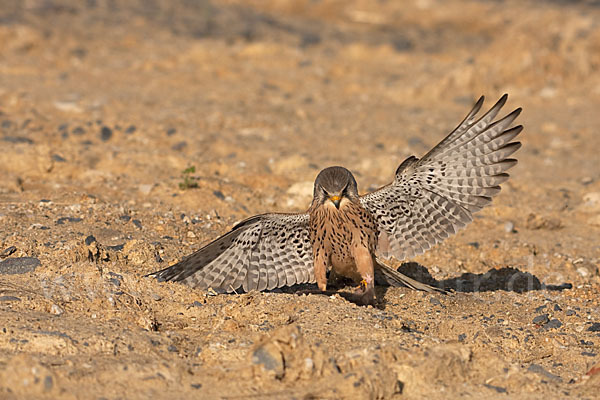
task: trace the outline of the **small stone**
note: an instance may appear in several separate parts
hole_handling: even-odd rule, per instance
[[[184,150],[187,146],[187,141],[181,141],[171,146],[172,150],[176,151],[180,151]]]
[[[576,312],[573,310],[567,310],[565,313],[566,316],[571,316],[576,315]]]
[[[19,257],[17,258],[9,258],[4,260],[0,262],[0,274],[7,275],[22,274],[34,271],[41,263],[39,259],[32,257]]]
[[[515,231],[515,227],[513,222],[509,221],[508,221],[504,224],[504,228],[505,232],[510,233],[516,232]]]
[[[100,136],[101,140],[105,142],[109,140],[112,136],[113,135],[113,131],[108,127],[107,126],[103,126],[101,129]]]
[[[168,351],[173,353],[178,352],[178,350],[176,346],[171,344],[172,345],[169,345],[167,349]]]
[[[438,299],[434,297],[430,297],[430,299],[429,300],[431,304],[435,305],[440,306],[442,305],[439,299]]]
[[[580,267],[576,270],[579,275],[585,278],[585,277],[589,276],[589,271],[584,267]]]
[[[541,313],[546,307],[545,303],[544,305],[538,306],[535,310],[534,312],[537,313]]]
[[[141,230],[142,228],[142,224],[140,220],[138,219],[133,219],[132,222],[137,228]]]
[[[55,315],[62,315],[64,312],[61,307],[56,304],[52,304],[51,308],[50,309],[50,313],[54,314]]]
[[[0,302],[9,301],[21,301],[21,299],[17,297],[13,296],[0,296]]]
[[[274,371],[276,378],[282,378],[284,373],[284,364],[283,357],[281,353],[274,345],[267,344],[258,348],[253,352],[252,357],[252,364],[260,364],[265,369],[269,371]]]
[[[152,293],[151,296],[154,301],[159,301],[163,298],[161,296],[155,293]]]
[[[537,316],[532,320],[533,324],[539,325],[543,325],[548,323],[549,321],[549,315],[547,314],[543,314]]]
[[[192,231],[188,231],[187,233],[187,237],[190,238],[196,238],[196,236],[194,232]]]
[[[72,130],[72,134],[80,136],[84,134],[85,134],[85,129],[79,126],[77,127],[76,127]]]
[[[562,308],[557,304],[555,304],[554,307],[554,311],[557,312],[562,311]]]
[[[95,237],[92,235],[88,235],[85,240],[85,244],[88,245],[88,246],[97,241]]]
[[[20,144],[18,143],[29,144],[34,144],[33,140],[23,136],[4,136],[2,140],[6,142]]]
[[[600,332],[600,323],[595,322],[594,324],[593,322],[591,326],[587,328],[587,331],[594,332]]]
[[[53,161],[58,162],[66,162],[66,159],[63,157],[57,154],[53,154],[51,157]]]
[[[9,256],[14,253],[17,249],[15,246],[11,246],[7,248],[1,253],[0,254],[0,258],[5,258]]]
[[[61,225],[65,223],[65,222],[74,223],[81,222],[82,220],[82,218],[74,217],[60,217],[56,222],[57,225]]]
[[[167,136],[171,136],[175,134],[176,133],[176,129],[174,128],[168,128],[166,132]]]
[[[145,195],[148,195],[151,191],[152,190],[154,185],[150,184],[140,184],[138,188],[141,193]]]
[[[214,192],[213,190],[213,194],[219,199],[222,200],[226,199],[225,198],[224,194],[220,191],[219,190],[215,190]]]
[[[551,380],[557,381],[561,381],[562,379],[558,376],[551,373],[544,369],[541,365],[536,364],[532,364],[528,367],[528,371],[531,372],[541,375]]]
[[[553,319],[544,325],[544,330],[547,330],[559,328],[563,325],[558,319]]]
[[[134,125],[130,125],[125,131],[126,134],[131,134],[135,132],[136,130],[136,126]]]

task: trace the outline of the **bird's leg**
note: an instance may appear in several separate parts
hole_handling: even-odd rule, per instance
[[[375,300],[374,279],[374,268],[372,256],[367,248],[358,248],[354,250],[354,257],[358,273],[362,279],[358,288],[356,289],[355,293],[359,295],[359,302],[363,304],[374,304]]]
[[[327,265],[327,258],[323,249],[315,249],[314,268],[315,278],[318,286],[321,291],[326,291],[327,287],[327,279],[326,275]]]

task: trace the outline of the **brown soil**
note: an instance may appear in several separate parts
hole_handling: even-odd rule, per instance
[[[600,388],[600,162],[600,9],[595,1],[380,1],[147,1],[3,0],[0,15],[0,258],[0,398],[401,398],[596,398]],[[160,283],[141,275],[166,267],[228,229],[237,220],[260,212],[304,210],[309,203],[312,181],[320,169],[337,163],[352,169],[363,192],[390,181],[396,166],[409,154],[421,155],[456,125],[481,93],[487,95],[488,105],[506,91],[510,96],[506,111],[522,105],[523,147],[517,154],[519,163],[500,195],[468,228],[401,269],[414,276],[443,283],[458,290],[448,295],[432,295],[401,288],[378,288],[379,306],[360,307],[338,295],[299,294],[295,290],[215,296],[174,283]],[[186,181],[198,188],[180,189],[183,169],[194,166]]]

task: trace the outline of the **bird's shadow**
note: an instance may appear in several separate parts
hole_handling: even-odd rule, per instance
[[[550,290],[559,291],[572,288],[572,283],[564,283],[557,285],[547,285],[541,282],[539,278],[529,272],[525,272],[513,267],[493,268],[484,273],[464,273],[457,277],[441,280],[435,280],[426,267],[416,262],[408,262],[403,264],[397,269],[401,273],[422,283],[441,289],[446,292],[468,293],[496,291],[503,291],[521,293],[540,290]],[[341,288],[353,285],[348,281],[341,281],[334,285],[328,284],[333,289],[340,289],[342,290],[329,290],[322,292],[315,290],[314,285],[304,284],[276,290],[281,292],[302,294],[309,293],[328,295],[337,294],[349,301],[360,304],[360,297]],[[377,297],[382,300],[390,286],[377,285],[376,289]],[[385,301],[380,302],[377,307],[385,307]]]

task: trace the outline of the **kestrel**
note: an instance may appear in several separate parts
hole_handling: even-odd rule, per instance
[[[518,162],[508,157],[518,150],[522,144],[511,141],[523,130],[521,125],[510,127],[521,111],[520,107],[502,118],[494,120],[507,99],[506,93],[486,114],[476,119],[484,100],[483,95],[465,118],[447,137],[420,159],[412,156],[403,161],[396,170],[393,182],[365,195],[359,195],[355,178],[347,168],[336,166],[323,169],[315,180],[312,204],[305,213],[269,213],[251,217],[237,224],[228,232],[176,264],[150,275],[162,281],[180,281],[192,287],[227,292],[273,289],[307,282],[316,283],[322,292],[327,288],[327,274],[349,278],[360,284],[357,290],[358,302],[369,304],[375,301],[374,283],[377,275],[396,287],[399,283],[418,290],[436,290],[401,274],[379,260],[392,256],[399,260],[408,259],[424,252],[459,230],[472,220],[472,214],[487,206],[500,191],[500,185],[510,177],[506,172]]]

